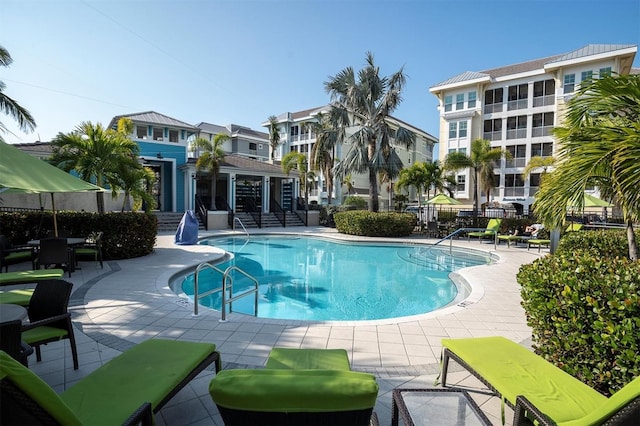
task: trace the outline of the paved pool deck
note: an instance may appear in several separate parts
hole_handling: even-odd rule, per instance
[[[194,316],[193,303],[170,288],[168,282],[190,268],[221,255],[217,249],[204,245],[175,246],[173,233],[158,234],[155,250],[150,255],[139,258],[105,262],[103,270],[95,262],[82,262],[80,270],[65,278],[74,283],[70,306],[78,345],[80,370],[73,370],[68,341],[52,343],[43,348],[43,362],[30,361],[30,367],[59,393],[127,348],[151,337],[214,342],[221,353],[224,368],[262,368],[272,347],[342,348],[347,350],[354,370],[374,373],[381,388],[375,410],[382,425],[391,423],[391,390],[400,387],[433,387],[440,365],[441,339],[445,337],[474,337],[500,335],[526,346],[530,345],[531,331],[526,322],[516,275],[520,266],[533,261],[549,251],[528,250],[523,246],[494,245],[487,242],[455,240],[453,246],[479,249],[496,256],[496,263],[468,268],[457,272],[456,280],[467,283],[471,288],[470,298],[433,313],[396,319],[355,322],[311,322],[257,319],[240,314],[231,314],[222,323],[219,312],[203,308]],[[202,373],[164,407],[157,417],[157,425],[223,425],[220,416],[208,393],[208,384],[215,373],[210,369]],[[501,403],[469,374],[454,365],[447,384],[467,388],[493,423],[500,424]],[[343,239],[362,239],[339,234],[333,229],[322,227],[272,228],[251,233],[286,233],[302,235],[319,235]],[[392,241],[433,244],[434,239],[413,236]],[[200,237],[228,235],[233,232],[200,232]],[[512,412],[507,408],[506,419],[510,425]]]

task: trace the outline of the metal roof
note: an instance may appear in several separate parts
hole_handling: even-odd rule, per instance
[[[112,119],[109,127],[115,126],[120,118],[130,118],[132,121],[142,123],[155,124],[170,127],[174,127],[196,131],[198,130],[196,127],[190,124],[156,112],[154,111],[143,112],[130,114],[125,114],[116,116]]]
[[[561,56],[548,63],[558,62],[576,59],[584,57],[597,55],[612,52],[619,50],[635,47],[635,45],[627,44],[591,44],[584,47]]]

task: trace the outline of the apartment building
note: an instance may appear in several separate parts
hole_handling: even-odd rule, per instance
[[[521,173],[532,157],[538,156],[545,157],[553,156],[557,149],[551,129],[562,124],[566,102],[573,96],[583,81],[611,74],[630,74],[638,45],[618,44],[592,44],[571,52],[483,71],[466,71],[430,87],[430,92],[439,99],[438,110],[440,114],[439,139],[439,158],[444,159],[447,154],[455,151],[469,153],[471,141],[478,139],[491,140],[491,146],[507,150],[511,155],[511,159],[504,159],[494,168],[494,186],[490,195],[490,201],[502,204],[512,204],[518,213],[528,212],[539,186],[542,170],[537,170],[525,179]],[[457,189],[455,196],[471,208],[473,204],[474,183],[472,170],[461,170],[456,173]],[[482,192],[481,203],[485,203],[486,195]]]
[[[318,123],[318,114],[328,114],[330,106],[327,105],[295,112],[287,112],[276,116],[280,135],[280,143],[273,158],[277,163],[288,153],[292,151],[303,153],[310,159],[311,151],[316,139],[313,129],[308,123]],[[438,142],[435,137],[420,129],[391,116],[388,122],[412,130],[417,136],[416,144],[409,150],[396,144],[395,148],[405,167],[417,161],[424,162],[432,162],[433,145]],[[333,192],[331,196],[332,204],[341,204],[347,195],[357,195],[367,199],[369,194],[369,183],[367,175],[352,174],[349,187],[338,179],[334,180]],[[315,181],[309,191],[309,201],[321,204],[328,204],[327,181],[319,170],[316,174]],[[381,211],[393,208],[393,185],[380,183],[379,202]],[[340,159],[348,147],[342,146],[337,146],[334,155],[334,159]],[[411,187],[410,199],[415,199],[416,195]],[[270,123],[267,121],[261,124],[268,128]]]

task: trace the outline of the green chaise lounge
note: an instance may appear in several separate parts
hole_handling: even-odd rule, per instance
[[[485,238],[495,238],[495,237],[499,231],[501,225],[502,219],[495,218],[491,218],[488,223],[484,231],[473,232],[469,232],[467,235],[469,242],[471,237],[478,238],[480,242]]]
[[[528,418],[534,418],[539,424],[550,425],[577,426],[609,424],[636,424],[640,416],[640,377],[635,379],[609,398],[603,395],[526,348],[503,337],[483,337],[479,338],[443,339],[442,386],[446,386],[446,377],[450,357],[474,375],[511,406],[515,409],[513,425],[528,424]]]
[[[537,246],[540,253],[542,246],[549,246],[551,241],[548,239],[533,238],[527,240],[527,247],[528,251],[532,246]],[[565,231],[565,233],[572,232],[580,231],[583,227],[583,225],[579,223],[571,223]]]
[[[342,350],[274,348],[270,354],[264,369],[234,369],[221,371],[210,383],[209,390],[226,426],[254,424],[273,425],[377,425],[377,417],[373,411],[378,393],[378,386],[374,376],[367,373],[351,371],[346,351]]]
[[[12,272],[0,273],[0,286],[4,286],[24,284],[34,284],[41,281],[61,278],[64,274],[63,269],[48,269],[44,270],[31,270]],[[15,304],[23,306],[28,306],[34,289],[30,288],[17,289],[6,291],[0,291],[0,303],[5,304]]]
[[[149,339],[122,353],[74,384],[59,395],[35,374],[5,353],[0,350],[0,424],[7,424],[115,425],[142,423],[152,425],[152,413],[156,413],[180,390],[209,365],[215,362],[216,372],[221,368],[220,355],[214,344],[158,339]]]

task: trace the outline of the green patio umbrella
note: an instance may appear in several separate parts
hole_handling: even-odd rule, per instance
[[[46,193],[51,193],[54,230],[54,235],[58,236],[56,213],[54,199],[54,193],[87,192],[105,191],[104,189],[76,177],[20,150],[10,145],[0,141],[0,193],[31,193],[35,194]]]
[[[584,197],[584,203],[583,207],[612,207],[612,204],[599,198],[585,192]]]
[[[426,204],[443,205],[458,205],[462,204],[461,202],[445,194],[441,193],[426,201]]]

